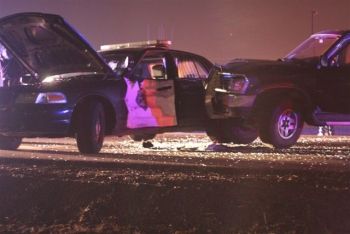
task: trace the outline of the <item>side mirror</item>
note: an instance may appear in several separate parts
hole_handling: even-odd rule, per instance
[[[328,60],[327,62],[327,57],[325,56],[321,56],[319,66],[319,68],[326,67],[330,66],[329,65]]]
[[[21,84],[26,85],[30,84],[33,80],[31,75],[30,74],[26,74],[22,76],[21,76],[19,81],[20,81]]]

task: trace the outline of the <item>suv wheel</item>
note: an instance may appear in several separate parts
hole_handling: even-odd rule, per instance
[[[239,123],[231,121],[222,121],[213,121],[210,125],[207,130],[207,134],[213,142],[222,143],[228,143],[232,142],[236,144],[249,144],[253,142],[258,136],[258,132],[256,128],[252,126],[243,123]]]
[[[15,150],[19,147],[22,142],[22,138],[20,137],[1,136],[0,136],[0,149],[5,150]]]
[[[95,101],[91,101],[84,104],[81,108],[78,113],[79,117],[79,120],[77,124],[76,139],[78,148],[81,153],[91,154],[94,153],[98,153],[102,147],[104,139],[105,127],[106,123],[105,119],[105,115],[103,105],[99,102]]]
[[[260,137],[263,142],[273,145],[276,148],[288,148],[295,144],[299,138],[303,127],[303,119],[300,110],[295,102],[288,100],[284,100],[266,108],[260,117],[259,130]]]
[[[231,125],[231,129],[232,139],[233,143],[240,144],[249,144],[251,143],[258,138],[258,132],[256,128],[254,126],[242,124],[242,125],[237,124],[232,126]]]

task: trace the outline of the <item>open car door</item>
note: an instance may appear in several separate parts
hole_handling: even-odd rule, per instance
[[[177,124],[175,105],[174,81],[172,79],[168,79],[167,64],[167,59],[165,53],[153,51],[146,54],[136,66],[129,78],[126,78],[127,90],[125,100],[128,110],[127,127],[132,129],[150,127],[165,127],[176,126]]]

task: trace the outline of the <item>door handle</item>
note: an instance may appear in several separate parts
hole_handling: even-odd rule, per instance
[[[163,87],[157,88],[157,91],[162,91],[167,90],[172,88],[172,86],[167,86]]]

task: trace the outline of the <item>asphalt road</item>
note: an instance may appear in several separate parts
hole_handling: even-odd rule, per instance
[[[133,142],[126,137],[122,138],[112,137],[107,139],[101,153],[97,155],[79,155],[73,139],[25,139],[18,151],[0,151],[0,232],[57,232],[148,233],[350,233],[350,227],[350,161],[350,137],[327,137],[303,136],[297,145],[287,150],[275,150],[257,141],[248,146],[228,144],[224,145],[213,145],[203,133],[187,134],[178,133],[158,135],[146,149],[140,142]]]

